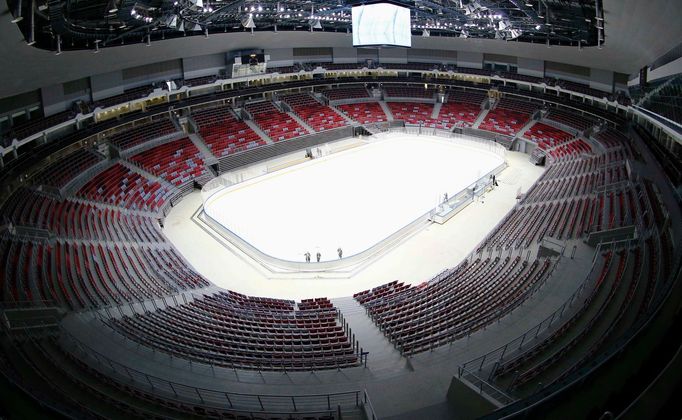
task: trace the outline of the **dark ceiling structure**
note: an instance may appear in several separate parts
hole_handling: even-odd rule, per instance
[[[310,1],[306,0],[29,0],[6,0],[14,22],[18,25],[29,45],[59,53],[66,50],[94,50],[138,43],[150,44],[158,40],[190,36],[208,36],[212,33],[262,31],[352,32],[351,7],[364,2],[341,0]],[[600,0],[414,0],[390,2],[411,8],[412,35],[419,36],[497,39],[508,41],[583,47],[601,46],[604,40],[603,13]]]

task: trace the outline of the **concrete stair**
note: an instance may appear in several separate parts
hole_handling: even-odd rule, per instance
[[[213,154],[199,134],[188,134],[188,137],[197,148],[200,152],[204,161],[205,161],[206,165],[213,165],[218,163],[218,160]]]
[[[389,372],[403,372],[409,369],[406,365],[407,361],[390,342],[376,326],[369,316],[366,313],[365,309],[353,297],[344,297],[331,300],[338,310],[339,309],[344,319],[351,329],[360,346],[364,352],[369,352],[367,366],[374,372],[380,371]]]
[[[315,130],[301,119],[300,117],[293,112],[290,111],[286,113],[300,125],[303,127],[311,134],[315,133]]]
[[[330,110],[331,109],[346,120],[350,125],[358,125],[358,123],[349,117],[340,110],[334,106],[330,105],[329,106]]]
[[[254,122],[251,120],[244,119],[243,122],[248,126],[261,137],[261,139],[267,143],[268,144],[272,144],[274,143],[272,139]]]
[[[439,115],[442,105],[442,103],[440,102],[436,102],[434,105],[433,110],[431,115],[431,119],[437,119]]]
[[[383,110],[387,117],[387,121],[394,121],[394,118],[391,111],[390,110],[385,101],[378,101],[379,104]]]
[[[488,109],[484,109],[475,121],[473,125],[472,124],[472,128],[478,129],[478,128],[482,122],[486,117],[488,114],[490,110]]]
[[[144,177],[157,182],[173,191],[179,190],[177,188],[164,179],[149,172],[129,162],[124,160],[119,161],[120,164],[137,173]]]
[[[530,121],[526,123],[516,135],[516,137],[522,137],[525,133],[527,131],[536,123],[536,120],[532,119]]]

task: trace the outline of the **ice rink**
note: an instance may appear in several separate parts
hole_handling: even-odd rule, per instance
[[[465,188],[504,162],[503,156],[482,148],[465,146],[466,142],[455,142],[437,137],[400,135],[393,134],[390,139],[331,155],[272,173],[220,190],[208,198],[204,206],[205,212],[222,225],[267,255],[287,261],[303,261],[305,252],[311,252],[313,261],[317,252],[322,253],[322,261],[337,259],[337,248],[341,247],[345,257],[364,251],[410,223],[436,206],[446,192],[451,196]]]

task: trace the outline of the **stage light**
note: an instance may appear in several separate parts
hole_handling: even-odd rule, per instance
[[[244,28],[255,28],[256,26],[253,19],[253,15],[250,13],[249,15],[242,19],[241,23]]]
[[[520,30],[516,29],[512,29],[509,34],[508,40],[509,39],[515,39],[519,37],[522,33]]]

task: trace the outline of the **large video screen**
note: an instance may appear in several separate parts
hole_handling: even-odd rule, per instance
[[[352,7],[352,18],[353,46],[357,47],[368,46],[392,46],[411,47],[411,32],[410,9],[386,3],[377,3],[373,4],[356,6]]]

